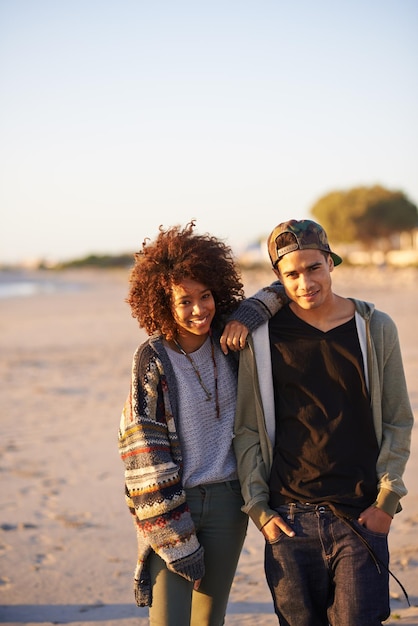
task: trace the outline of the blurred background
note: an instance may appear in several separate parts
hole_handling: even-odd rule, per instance
[[[49,266],[87,257],[124,255],[138,249],[145,237],[154,237],[160,224],[167,226],[196,219],[198,229],[226,239],[249,264],[260,257],[259,245],[277,223],[290,218],[314,217],[327,227],[331,240],[349,246],[344,252],[370,251],[370,235],[378,239],[378,264],[390,248],[416,249],[418,182],[416,158],[418,95],[418,3],[414,0],[237,1],[101,0],[0,0],[0,265]],[[363,245],[352,248],[360,233]],[[416,253],[407,261],[416,264]]]

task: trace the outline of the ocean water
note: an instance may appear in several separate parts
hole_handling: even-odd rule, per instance
[[[59,274],[55,274],[51,271],[41,272],[39,271],[33,272],[25,270],[0,270],[0,299],[19,297],[25,298],[41,294],[48,294],[58,292],[78,291],[84,287],[81,283],[73,282],[61,279]]]

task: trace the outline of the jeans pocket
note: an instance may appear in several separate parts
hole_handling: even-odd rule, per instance
[[[366,527],[358,522],[359,521],[355,520],[354,519],[353,524],[356,529],[362,536],[367,537],[374,538],[378,540],[379,538],[384,539],[386,540],[388,536],[386,533],[382,533],[374,531],[371,530]]]
[[[224,483],[228,491],[230,491],[233,495],[237,497],[242,498],[240,482],[237,480],[233,480],[231,481],[227,481]]]
[[[266,543],[272,546],[277,545],[283,538],[285,534],[286,533],[280,532],[280,534],[276,537],[273,539],[269,539],[265,537],[265,539]]]

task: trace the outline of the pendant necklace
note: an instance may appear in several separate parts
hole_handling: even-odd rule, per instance
[[[189,353],[186,352],[175,338],[172,339],[174,343],[178,349],[188,360],[192,366],[201,387],[205,393],[207,402],[208,401],[212,400],[212,394],[204,383],[201,376],[200,372],[196,364]],[[214,345],[211,333],[209,335],[211,346],[211,353],[213,366],[215,386],[215,395],[216,417],[219,418],[220,416],[219,398],[218,389],[218,375],[216,362]]]

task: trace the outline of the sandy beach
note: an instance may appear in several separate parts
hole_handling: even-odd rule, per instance
[[[83,271],[62,273],[58,280],[75,288],[0,299],[0,353],[1,417],[0,426],[1,514],[0,537],[0,624],[53,624],[147,626],[147,609],[138,609],[133,601],[132,579],[136,556],[135,532],[123,499],[123,466],[117,452],[117,431],[120,413],[129,385],[132,352],[144,338],[124,301],[128,286],[128,271]],[[398,326],[411,401],[416,418],[418,409],[418,270],[363,270],[340,267],[333,273],[336,293],[364,298],[391,315]],[[410,608],[397,582],[391,579],[391,617],[386,624],[418,625],[418,437],[415,425],[411,455],[405,478],[409,493],[402,501],[403,510],[395,519],[390,533],[391,569],[409,592]],[[263,573],[263,539],[251,522],[230,597],[226,626],[274,626],[277,622]],[[244,274],[247,295],[273,279],[272,272]]]

